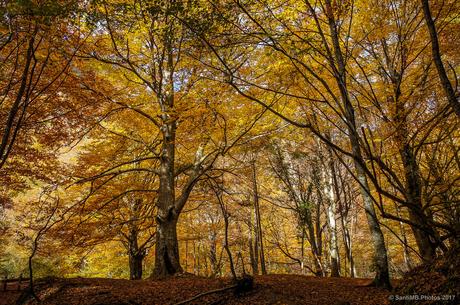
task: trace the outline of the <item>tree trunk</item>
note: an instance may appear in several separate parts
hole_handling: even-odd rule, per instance
[[[145,256],[145,249],[140,249],[138,241],[139,231],[138,222],[140,218],[140,211],[142,202],[141,198],[132,200],[128,202],[130,209],[130,217],[128,225],[130,235],[126,236],[128,249],[129,260],[130,280],[135,280],[142,279],[143,268],[142,264]]]
[[[182,272],[179,257],[179,251],[176,228],[180,211],[176,210],[174,166],[175,160],[175,149],[176,121],[166,112],[162,114],[162,127],[163,141],[161,153],[159,177],[158,206],[156,243],[155,252],[155,263],[152,277],[160,278]],[[166,100],[168,109],[172,109],[173,105],[173,97],[171,94]]]
[[[355,275],[355,271],[353,254],[352,249],[352,240],[350,232],[353,225],[353,219],[349,220],[349,207],[346,203],[350,200],[347,194],[348,190],[347,186],[341,176],[340,179],[335,180],[340,180],[341,186],[343,189],[343,200],[339,201],[340,218],[342,229],[342,235],[344,247],[346,255],[345,257],[345,261],[348,261],[348,266],[345,266],[345,270],[349,270],[349,276],[354,279]]]
[[[324,270],[323,268],[321,259],[322,255],[322,251],[319,245],[317,244],[323,244],[317,242],[316,239],[318,235],[315,235],[313,228],[313,226],[309,225],[308,228],[309,235],[310,237],[308,238],[310,243],[311,252],[313,256],[315,268],[315,276],[324,276]],[[322,235],[320,233],[319,237],[321,238]]]
[[[399,220],[399,225],[403,243],[403,250],[404,260],[406,267],[406,271],[410,271],[411,270],[413,265],[412,262],[410,255],[409,249],[408,247],[408,243],[405,230],[402,222],[400,221]],[[398,217],[400,217],[400,212],[398,207],[396,203],[395,205],[396,211]]]
[[[237,278],[237,277],[234,264],[232,255],[229,246],[228,232],[229,224],[229,220],[230,216],[226,208],[225,204],[223,200],[222,195],[223,183],[222,185],[222,189],[215,187],[212,184],[211,186],[218,200],[219,205],[224,219],[224,248],[228,256],[230,268],[231,273],[234,280],[238,279]]]
[[[348,215],[347,216],[348,213],[341,215],[341,222],[343,235],[344,245],[346,255],[346,259],[347,259],[349,264],[348,268],[350,277],[353,278],[355,277],[355,270],[353,254],[352,247],[352,241],[349,228],[345,221]],[[344,268],[347,269],[347,267]]]
[[[350,144],[354,158],[354,163],[357,179],[360,184],[360,188],[369,227],[374,247],[374,261],[376,269],[376,274],[373,283],[377,287],[391,288],[389,276],[387,252],[383,233],[381,230],[374,207],[370,189],[366,175],[359,140],[359,136],[357,130],[354,109],[351,103],[347,87],[345,63],[341,49],[337,28],[336,21],[334,17],[331,1],[326,0],[326,13],[328,17],[328,23],[332,40],[334,53],[334,58],[331,58],[330,63],[334,71],[334,75],[340,92],[345,113]]]
[[[257,175],[255,161],[254,159],[252,162],[253,186],[254,205],[255,217],[255,224],[256,242],[258,246],[259,253],[256,252],[255,255],[260,255],[260,259],[261,271],[263,275],[267,274],[265,263],[265,259],[263,243],[263,234],[261,224],[260,210],[257,179]]]
[[[407,112],[405,108],[404,102],[400,100],[401,94],[401,76],[395,70],[390,59],[386,59],[389,70],[389,76],[393,89],[393,96],[389,97],[390,101],[394,103],[395,107],[395,112],[393,116],[393,120],[396,125],[396,141],[398,145],[399,154],[402,161],[405,179],[405,191],[404,195],[407,202],[406,206],[408,210],[410,221],[419,226],[410,225],[412,230],[421,256],[425,261],[430,261],[434,260],[436,247],[430,240],[429,234],[426,232],[433,230],[427,223],[422,207],[422,185],[419,171],[419,167],[414,150],[410,142],[407,124]],[[425,227],[428,230],[423,230],[418,227]]]
[[[225,227],[225,232],[224,247],[227,253],[229,261],[230,268],[231,274],[232,272],[233,279],[235,279],[237,278],[232,255],[229,247],[228,236],[228,227],[229,225],[228,216],[226,217],[224,217]]]
[[[338,249],[337,245],[336,226],[335,217],[335,213],[333,212],[333,208],[335,207],[331,200],[331,204],[327,207],[327,211],[329,228],[329,237],[330,235],[329,245],[331,265],[331,277],[340,277],[339,266]]]
[[[353,254],[352,249],[352,242],[348,228],[346,228],[345,224],[343,224],[344,246],[345,246],[346,256],[348,260],[349,264],[349,274],[351,278],[355,278],[355,270]]]
[[[219,274],[220,270],[220,268],[217,256],[217,235],[215,232],[211,232],[210,235],[210,243],[209,258],[211,266],[211,277],[215,277]]]
[[[129,258],[130,280],[135,280],[142,279],[143,268],[142,264],[143,264],[144,255],[141,253],[137,254],[131,254],[130,253]]]
[[[335,217],[336,209],[336,200],[338,197],[334,189],[336,180],[335,177],[335,172],[334,157],[330,148],[328,148],[328,159],[327,165],[323,171],[323,176],[324,188],[327,198],[328,204],[326,209],[327,215],[327,223],[329,230],[329,245],[331,268],[331,277],[340,277],[339,262],[339,258],[338,245],[336,223]],[[326,138],[330,139],[329,134]]]
[[[378,287],[391,288],[389,277],[388,262],[387,253],[383,233],[380,227],[370,194],[370,189],[364,172],[359,162],[355,162],[355,166],[357,170],[357,176],[361,186],[360,188],[364,203],[364,207],[374,247],[374,262],[376,270],[376,274],[373,283]]]
[[[436,66],[440,80],[446,96],[448,100],[449,104],[457,116],[460,117],[460,103],[456,95],[453,87],[449,79],[442,60],[441,55],[439,44],[438,36],[434,20],[433,20],[429,4],[429,0],[421,0],[422,6],[424,13],[425,22],[429,31],[432,49],[432,54],[433,60]]]
[[[157,222],[157,228],[155,252],[155,267],[152,276],[156,278],[160,278],[176,274],[182,272],[182,268],[179,259],[179,251],[176,228],[177,224],[177,217],[171,217]]]
[[[403,161],[406,183],[406,197],[409,216],[410,221],[422,227],[429,227],[424,220],[426,217],[423,212],[422,208],[421,193],[421,184],[418,167],[411,147],[407,144],[401,143],[403,144],[400,150],[400,154]],[[429,234],[424,230],[412,225],[411,228],[421,256],[426,261],[432,261],[435,256],[435,249],[436,247],[430,240]]]
[[[259,246],[257,228],[257,223],[253,223],[253,214],[255,219],[256,218],[255,214],[255,209],[250,213],[248,226],[249,228],[249,238],[248,242],[249,246],[249,253],[251,266],[253,275],[258,275],[259,273],[258,267],[259,263]]]

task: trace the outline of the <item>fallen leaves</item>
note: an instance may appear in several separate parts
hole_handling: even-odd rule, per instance
[[[192,276],[194,277],[175,277],[160,281],[145,280],[135,281],[118,279],[86,278],[58,279],[37,284],[37,294],[42,300],[41,305],[75,305],[79,304],[92,305],[101,305],[156,304],[160,305],[175,304],[193,297],[198,294],[232,285],[231,279],[213,279]],[[364,287],[371,280],[344,278],[324,278],[295,275],[267,275],[265,276],[256,276],[253,290],[236,295],[232,290],[225,290],[203,296],[187,304],[287,304],[319,304],[323,305],[354,304],[388,304],[388,297],[390,292],[372,287]],[[26,304],[36,304],[35,300],[29,300]],[[6,305],[11,303],[0,303],[2,305]],[[0,298],[4,295],[0,291]]]

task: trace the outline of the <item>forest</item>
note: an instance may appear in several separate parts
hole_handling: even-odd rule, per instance
[[[0,304],[402,304],[457,304],[460,293],[460,1],[453,0],[0,0]]]

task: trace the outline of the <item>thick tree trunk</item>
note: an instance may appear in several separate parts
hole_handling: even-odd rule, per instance
[[[177,223],[180,211],[176,210],[175,185],[175,165],[175,149],[176,123],[167,112],[162,114],[163,125],[161,129],[163,136],[163,141],[161,153],[159,177],[158,206],[156,242],[155,251],[155,263],[152,277],[159,278],[176,274],[183,271],[179,259],[179,250],[177,236]],[[166,99],[168,108],[165,110],[173,108],[173,96],[171,95]]]
[[[178,216],[175,209],[175,195],[174,172],[174,150],[175,126],[167,124],[164,131],[164,139],[161,164],[160,167],[160,179],[158,204],[157,227],[155,251],[155,263],[152,277],[160,278],[182,272],[179,257],[179,252],[177,236],[177,226]]]
[[[155,267],[152,276],[157,278],[161,278],[183,272],[179,259],[179,251],[176,228],[177,224],[177,218],[171,217],[170,219],[166,219],[157,223],[157,229],[155,251]]]
[[[140,254],[131,254],[130,253],[129,258],[130,280],[135,280],[142,279],[143,268],[142,263],[143,265],[144,254],[143,256],[141,252]]]

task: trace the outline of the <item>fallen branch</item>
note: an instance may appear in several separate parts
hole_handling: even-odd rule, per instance
[[[242,278],[237,279],[235,284],[230,286],[209,291],[198,294],[188,299],[175,304],[176,305],[180,305],[185,304],[200,298],[204,296],[233,289],[235,289],[234,291],[236,295],[240,295],[242,293],[252,290],[254,286],[254,281],[253,277],[245,274]]]
[[[212,294],[229,290],[233,289],[239,286],[236,283],[235,285],[229,286],[222,288],[209,291],[198,294],[186,300],[177,303],[174,305],[180,305],[185,304],[200,298],[204,296]]]

